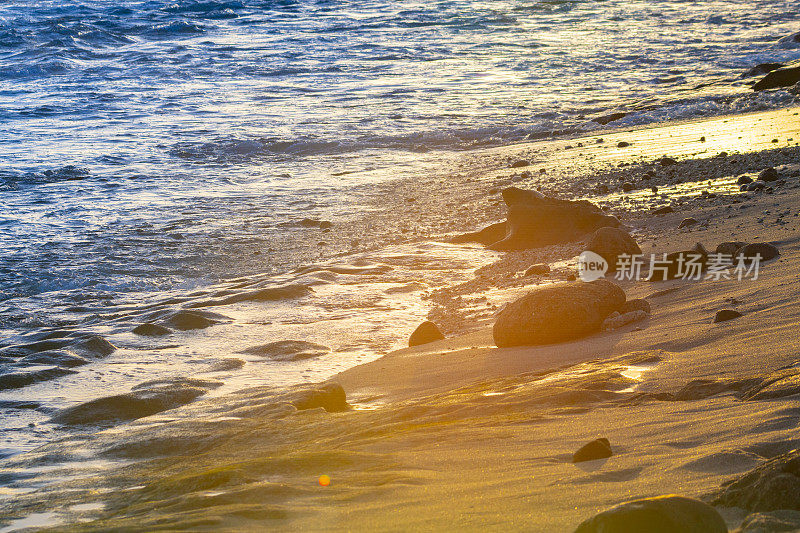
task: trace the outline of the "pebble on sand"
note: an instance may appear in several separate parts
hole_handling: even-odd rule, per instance
[[[713,322],[716,323],[727,321],[743,316],[740,312],[730,309],[724,309],[717,312],[714,318]]]

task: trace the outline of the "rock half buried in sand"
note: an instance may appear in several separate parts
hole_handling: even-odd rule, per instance
[[[635,311],[642,311],[648,314],[652,313],[651,312],[651,306],[647,299],[633,299],[627,301],[621,309],[619,313],[624,314]]]
[[[770,260],[778,257],[780,253],[776,246],[766,243],[751,243],[753,244],[748,244],[737,250],[736,257],[742,257],[746,259],[752,259],[759,255],[762,260]]]
[[[611,457],[613,453],[611,449],[609,440],[606,438],[599,438],[588,443],[583,446],[573,454],[572,461],[574,463],[589,461]]]
[[[695,218],[691,217],[690,217],[683,219],[679,225],[678,228],[679,229],[696,225],[698,222]]]
[[[584,521],[574,532],[576,533],[727,533],[728,529],[723,519],[713,507],[698,500],[674,495],[665,495],[637,500],[621,504]]]
[[[741,313],[735,310],[729,309],[724,309],[717,312],[714,318],[713,322],[715,323],[727,321],[737,318],[741,317],[742,315]]]
[[[621,224],[615,217],[606,215],[595,205],[587,201],[570,201],[547,197],[535,192],[511,187],[503,191],[503,197],[508,209],[508,218],[507,233],[503,239],[490,245],[493,250],[517,250],[573,241],[592,231],[605,226],[617,227]]]
[[[746,473],[737,479],[724,483],[722,488],[713,501],[714,505],[735,506],[754,511],[771,511],[781,509],[800,510],[800,450],[795,450],[776,457]]]
[[[603,227],[594,232],[588,242],[586,249],[598,254],[605,259],[608,264],[608,271],[612,272],[616,271],[619,256],[624,254],[631,255],[640,255],[642,251],[636,241],[628,233],[621,229],[614,227]]]
[[[55,366],[57,367],[49,367],[29,369],[21,369],[17,371],[8,372],[0,375],[0,391],[5,390],[21,388],[38,382],[52,380],[67,375],[76,373],[76,371]]]
[[[299,410],[322,408],[329,412],[337,412],[344,411],[350,408],[346,400],[346,395],[344,389],[338,383],[328,383],[317,388],[301,392],[296,400],[291,403]]]
[[[281,361],[294,361],[312,358],[324,355],[330,352],[330,348],[326,346],[305,341],[293,340],[284,340],[251,347],[240,352]]]
[[[430,321],[425,321],[419,325],[411,335],[409,339],[409,347],[417,346],[444,339],[445,338],[436,324]]]
[[[611,282],[601,279],[589,283],[581,282],[570,282],[541,287],[510,303],[501,310],[493,327],[493,335],[495,343],[498,347],[547,344],[561,342],[579,338],[599,331],[604,319],[615,311],[619,311],[625,303],[626,298],[623,290]]]
[[[787,67],[773,70],[767,74],[753,86],[753,91],[760,91],[775,88],[793,86],[800,80],[800,67]]]
[[[149,336],[153,337],[158,336],[163,336],[168,334],[173,331],[168,328],[159,324],[149,323],[137,325],[132,331],[133,333],[142,336]]]
[[[108,425],[141,418],[187,404],[210,389],[220,386],[222,382],[188,379],[169,381],[148,382],[138,385],[129,393],[100,398],[61,410],[52,417],[51,421],[63,425]]]
[[[527,269],[524,274],[526,276],[537,275],[544,275],[549,274],[551,270],[549,264],[540,263],[539,264],[535,264],[531,266]]]
[[[719,244],[715,249],[715,253],[725,255],[734,256],[737,251],[749,243],[738,241],[727,241]]]
[[[216,315],[213,313],[198,311],[190,311],[182,310],[172,313],[165,321],[165,323],[177,329],[182,331],[207,328],[219,322]]]
[[[649,314],[641,309],[632,311],[614,316],[613,314],[604,320],[602,327],[603,330],[609,331],[617,329],[629,324],[642,321],[648,318]]]

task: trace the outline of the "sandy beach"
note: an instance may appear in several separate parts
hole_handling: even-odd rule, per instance
[[[443,328],[445,339],[397,351],[341,372],[325,383],[287,387],[252,387],[225,394],[202,394],[216,386],[202,376],[190,377],[181,387],[199,389],[195,402],[98,431],[84,431],[4,461],[0,475],[20,481],[4,489],[0,519],[9,529],[49,527],[59,531],[209,530],[376,531],[480,530],[573,531],[583,521],[624,501],[673,494],[711,503],[731,531],[780,531],[800,528],[800,491],[774,507],[747,499],[748,492],[769,491],[769,479],[730,496],[722,485],[797,448],[800,407],[799,308],[800,212],[800,124],[796,108],[621,131],[611,130],[583,138],[520,144],[469,155],[445,200],[465,206],[455,214],[422,182],[397,183],[397,198],[417,198],[401,215],[381,219],[387,224],[431,224],[446,212],[474,231],[506,217],[499,193],[509,185],[572,199],[587,198],[616,216],[647,255],[687,250],[699,243],[712,252],[721,242],[772,243],[781,255],[763,263],[757,279],[643,281],[606,279],[623,289],[628,300],[647,299],[653,311],[643,320],[562,343],[497,348],[491,329],[502,306],[543,285],[573,283],[576,260],[588,238],[529,250],[503,252],[463,283],[427,292],[431,319]],[[612,456],[574,464],[572,455],[586,442],[608,438]],[[739,191],[740,176],[752,178],[772,166],[781,178],[760,191]],[[334,383],[342,386],[347,399],[310,392]],[[717,311],[735,310],[742,316],[715,324]],[[548,263],[549,273],[524,275],[531,264]],[[572,174],[583,177],[565,184],[554,177]],[[508,169],[517,160],[530,161],[525,168]],[[677,161],[667,167],[659,162],[665,154]],[[657,215],[655,209],[669,205],[673,212]]]

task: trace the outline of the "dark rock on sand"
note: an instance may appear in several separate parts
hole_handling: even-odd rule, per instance
[[[792,510],[800,510],[800,450],[795,450],[776,457],[746,473],[737,479],[726,482],[712,502],[715,505],[734,506],[753,511],[767,512],[781,509]]]
[[[629,182],[623,182],[621,186],[622,191],[625,192],[629,192],[635,189],[635,185],[633,183]]]
[[[135,334],[142,336],[163,336],[168,334],[172,332],[168,327],[162,326],[158,324],[150,323],[144,323],[146,324],[141,324],[132,330]]]
[[[735,241],[727,241],[722,243],[720,243],[716,248],[714,253],[719,254],[734,256],[739,249],[747,245],[747,242]]]
[[[537,275],[544,275],[549,274],[551,270],[548,264],[541,263],[539,264],[535,264],[531,266],[526,270],[524,274],[526,276]]]
[[[425,344],[439,340],[441,340],[445,338],[436,324],[430,321],[425,321],[419,325],[411,335],[409,339],[409,347],[412,347]]]
[[[754,191],[762,190],[766,187],[766,183],[764,181],[760,180],[756,180],[746,186],[746,190],[751,192]]]
[[[298,224],[302,227],[309,228],[314,228],[314,227],[322,229],[326,229],[332,227],[332,223],[329,221],[324,221],[306,218],[301,220]]]
[[[753,182],[752,178],[751,178],[747,176],[740,176],[737,180],[737,184],[742,185],[747,185]]]
[[[670,157],[664,156],[659,161],[660,165],[663,166],[671,166],[677,164],[676,160]]]
[[[280,361],[294,361],[312,358],[330,353],[330,348],[326,346],[305,341],[295,340],[284,340],[251,347],[240,352]]]
[[[680,229],[698,224],[698,222],[695,218],[691,217],[689,217],[682,220],[678,227]]]
[[[800,79],[800,67],[784,67],[772,71],[767,74],[753,86],[753,91],[758,91],[795,85]]]
[[[657,208],[653,210],[653,214],[656,215],[663,215],[671,213],[675,212],[674,211],[674,209],[670,206],[662,206],[664,207]]]
[[[21,388],[38,382],[50,380],[67,375],[76,373],[76,371],[59,367],[49,367],[29,371],[25,370],[16,371],[0,374],[0,390],[5,390]]]
[[[457,243],[461,243],[474,242],[488,246],[501,240],[506,236],[508,227],[507,222],[499,222],[491,225],[479,231],[468,233],[454,237],[450,242]]]
[[[177,329],[182,331],[207,328],[219,322],[212,317],[213,313],[207,313],[199,311],[190,311],[182,310],[172,313],[165,321],[165,323]]]
[[[621,224],[615,217],[606,215],[599,207],[587,201],[569,201],[544,196],[537,192],[512,187],[503,191],[503,197],[508,209],[508,231],[503,239],[490,245],[491,249],[505,251],[539,247],[554,244],[573,241],[592,231],[604,226],[617,227]]]
[[[630,143],[629,143],[625,141],[619,141],[617,145],[618,148],[624,148],[630,146]]]
[[[637,255],[642,253],[641,249],[634,239],[626,232],[620,228],[612,227],[603,227],[594,232],[588,242],[586,249],[598,254],[605,259],[608,264],[608,272],[615,272],[619,256],[624,254],[631,255]]]
[[[301,392],[298,398],[292,404],[299,410],[303,410],[317,408],[322,408],[329,412],[337,412],[344,411],[350,408],[346,400],[346,395],[344,390],[339,384],[333,383],[329,383],[317,388]]]
[[[613,455],[608,438],[599,438],[588,443],[583,446],[573,454],[572,461],[574,463],[606,458],[610,457]]]
[[[611,122],[618,120],[627,116],[627,112],[616,112],[594,118],[593,122],[603,125],[609,124]]]
[[[56,366],[64,368],[71,368],[88,364],[90,361],[83,357],[64,351],[46,351],[26,356],[19,360],[19,363],[23,365],[41,365]]]
[[[61,410],[52,417],[51,421],[63,425],[107,425],[140,418],[178,407],[189,403],[212,388],[220,386],[220,382],[189,379],[178,379],[180,380],[149,382],[138,385],[129,393],[100,398]]]
[[[605,318],[615,311],[619,311],[625,303],[626,297],[621,288],[605,279],[588,282],[569,282],[538,288],[504,307],[499,313],[493,328],[494,343],[499,347],[506,347],[524,345],[535,345],[562,342],[582,337],[599,331]]]
[[[663,281],[681,278],[684,274],[697,275],[694,265],[699,265],[699,269],[700,273],[705,272],[708,261],[708,253],[702,244],[698,243],[691,249],[667,254],[666,258],[656,257],[657,264],[652,264],[649,281]]]
[[[761,260],[770,260],[779,256],[780,254],[779,250],[773,245],[766,243],[754,243],[750,244],[747,244],[736,251],[736,257],[742,257],[746,259],[752,259],[759,255],[760,255]]]
[[[582,523],[574,533],[727,533],[728,529],[725,522],[717,511],[709,505],[698,500],[674,495],[657,496],[624,503],[598,514]]]
[[[716,323],[732,320],[739,317],[743,316],[740,312],[730,309],[724,309],[717,312],[714,318],[713,322]]]
[[[784,67],[785,65],[781,63],[762,63],[751,68],[742,74],[742,78],[750,77],[765,74],[771,72],[780,68]]]
[[[530,162],[526,160],[520,160],[513,162],[510,166],[510,168],[521,168],[526,167],[530,165]]]
[[[764,182],[773,182],[778,180],[779,176],[775,168],[769,167],[762,170],[759,174],[758,179]]]

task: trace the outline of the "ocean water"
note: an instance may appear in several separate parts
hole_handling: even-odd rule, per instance
[[[332,234],[380,202],[377,186],[399,179],[420,176],[463,151],[598,129],[594,118],[620,109],[630,113],[613,127],[787,106],[797,101],[789,91],[753,93],[742,73],[757,63],[800,60],[800,43],[782,38],[800,30],[800,2],[715,0],[707,2],[671,1],[456,0],[435,2],[318,0],[164,1],[8,1],[0,5],[0,366],[4,453],[13,453],[53,438],[46,420],[54,408],[128,388],[147,379],[207,371],[222,359],[251,345],[297,337],[328,345],[332,352],[321,360],[279,362],[248,359],[242,368],[216,377],[233,384],[314,380],[396,347],[426,311],[418,297],[421,290],[463,278],[492,255],[424,243],[370,251],[322,246],[327,233],[300,225],[302,219],[333,221]],[[224,309],[215,327],[154,340],[129,333],[137,323],[162,319],[181,305],[205,306],[231,295],[288,287],[271,298],[246,297]],[[110,355],[91,342],[95,334],[117,347]],[[293,291],[292,287],[311,287],[313,298]]]

